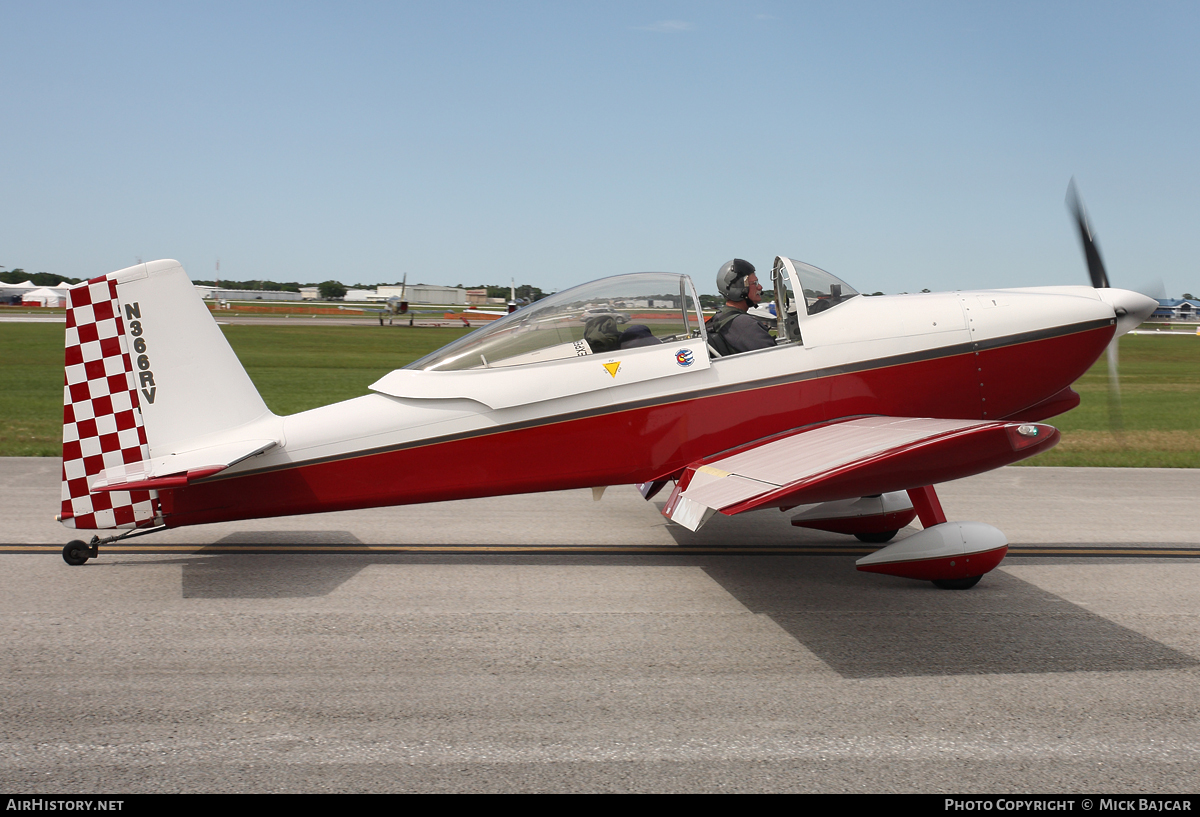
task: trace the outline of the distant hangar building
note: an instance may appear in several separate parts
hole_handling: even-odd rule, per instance
[[[404,289],[404,297],[411,304],[467,305],[467,290],[461,288],[434,285],[416,284],[405,287],[397,286],[378,286],[377,291],[378,295],[385,298],[401,297],[401,290]]]
[[[377,290],[347,287],[345,296],[337,300],[343,300],[347,302],[367,302],[384,301],[388,299],[378,294]],[[308,301],[321,300],[319,286],[301,286],[300,291],[302,299]]]
[[[232,289],[199,285],[194,286],[203,299],[249,301],[257,300],[270,301],[302,301],[301,293],[285,291]]]

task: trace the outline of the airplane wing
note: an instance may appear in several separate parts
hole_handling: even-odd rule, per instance
[[[1061,437],[1057,429],[1047,425],[1030,423],[885,417],[854,417],[791,430],[697,461],[686,468],[662,511],[666,517],[695,531],[717,511],[730,515],[767,507],[787,507],[905,490],[969,476],[1018,461],[1054,446]]]

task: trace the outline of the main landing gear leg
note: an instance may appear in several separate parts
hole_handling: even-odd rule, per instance
[[[947,521],[946,517],[933,486],[931,485],[912,489],[908,489],[907,493],[917,513],[923,527],[927,529],[933,526]]]
[[[121,534],[101,539],[98,535],[93,537],[89,544],[79,540],[73,540],[64,547],[62,554],[64,561],[69,565],[76,566],[85,564],[89,559],[99,557],[99,546],[112,544],[120,540],[152,533],[166,529],[166,524],[149,528],[129,530]]]

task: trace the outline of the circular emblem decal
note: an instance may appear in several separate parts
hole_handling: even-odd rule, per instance
[[[694,357],[693,352],[689,349],[684,348],[676,352],[675,357],[676,361],[680,366],[685,367],[692,365],[694,361]]]

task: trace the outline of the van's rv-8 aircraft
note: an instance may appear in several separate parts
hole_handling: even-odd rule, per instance
[[[1071,385],[1119,337],[1149,317],[1156,302],[1138,293],[1109,287],[1083,211],[1075,207],[1093,285],[865,297],[828,272],[784,256],[773,264],[777,345],[721,358],[711,346],[694,285],[686,274],[622,274],[569,289],[524,307],[373,383],[367,395],[285,417],[269,411],[180,265],[170,260],[143,263],[70,288],[67,328],[61,523],[72,528],[125,532],[67,544],[62,555],[70,565],[82,565],[112,541],[168,528],[245,519],[635,483],[647,499],[671,485],[662,514],[694,531],[712,516],[772,508],[799,509],[793,523],[884,544],[917,517],[924,529],[859,559],[858,569],[925,580],[950,589],[968,589],[1003,559],[1008,543],[1001,531],[984,523],[947,521],[933,486],[1028,458],[1057,444],[1059,431],[1040,422],[1079,404]],[[629,321],[590,332],[589,313],[629,315]]]
[[[409,304],[406,297],[406,284],[407,274],[405,273],[401,286],[401,295],[389,297],[384,301],[384,307],[380,309],[365,307],[353,307],[339,306],[340,310],[365,312],[375,314],[381,327],[384,325],[384,319],[388,317],[389,325],[394,324],[394,317],[409,314],[411,322],[413,316],[409,310]]]

